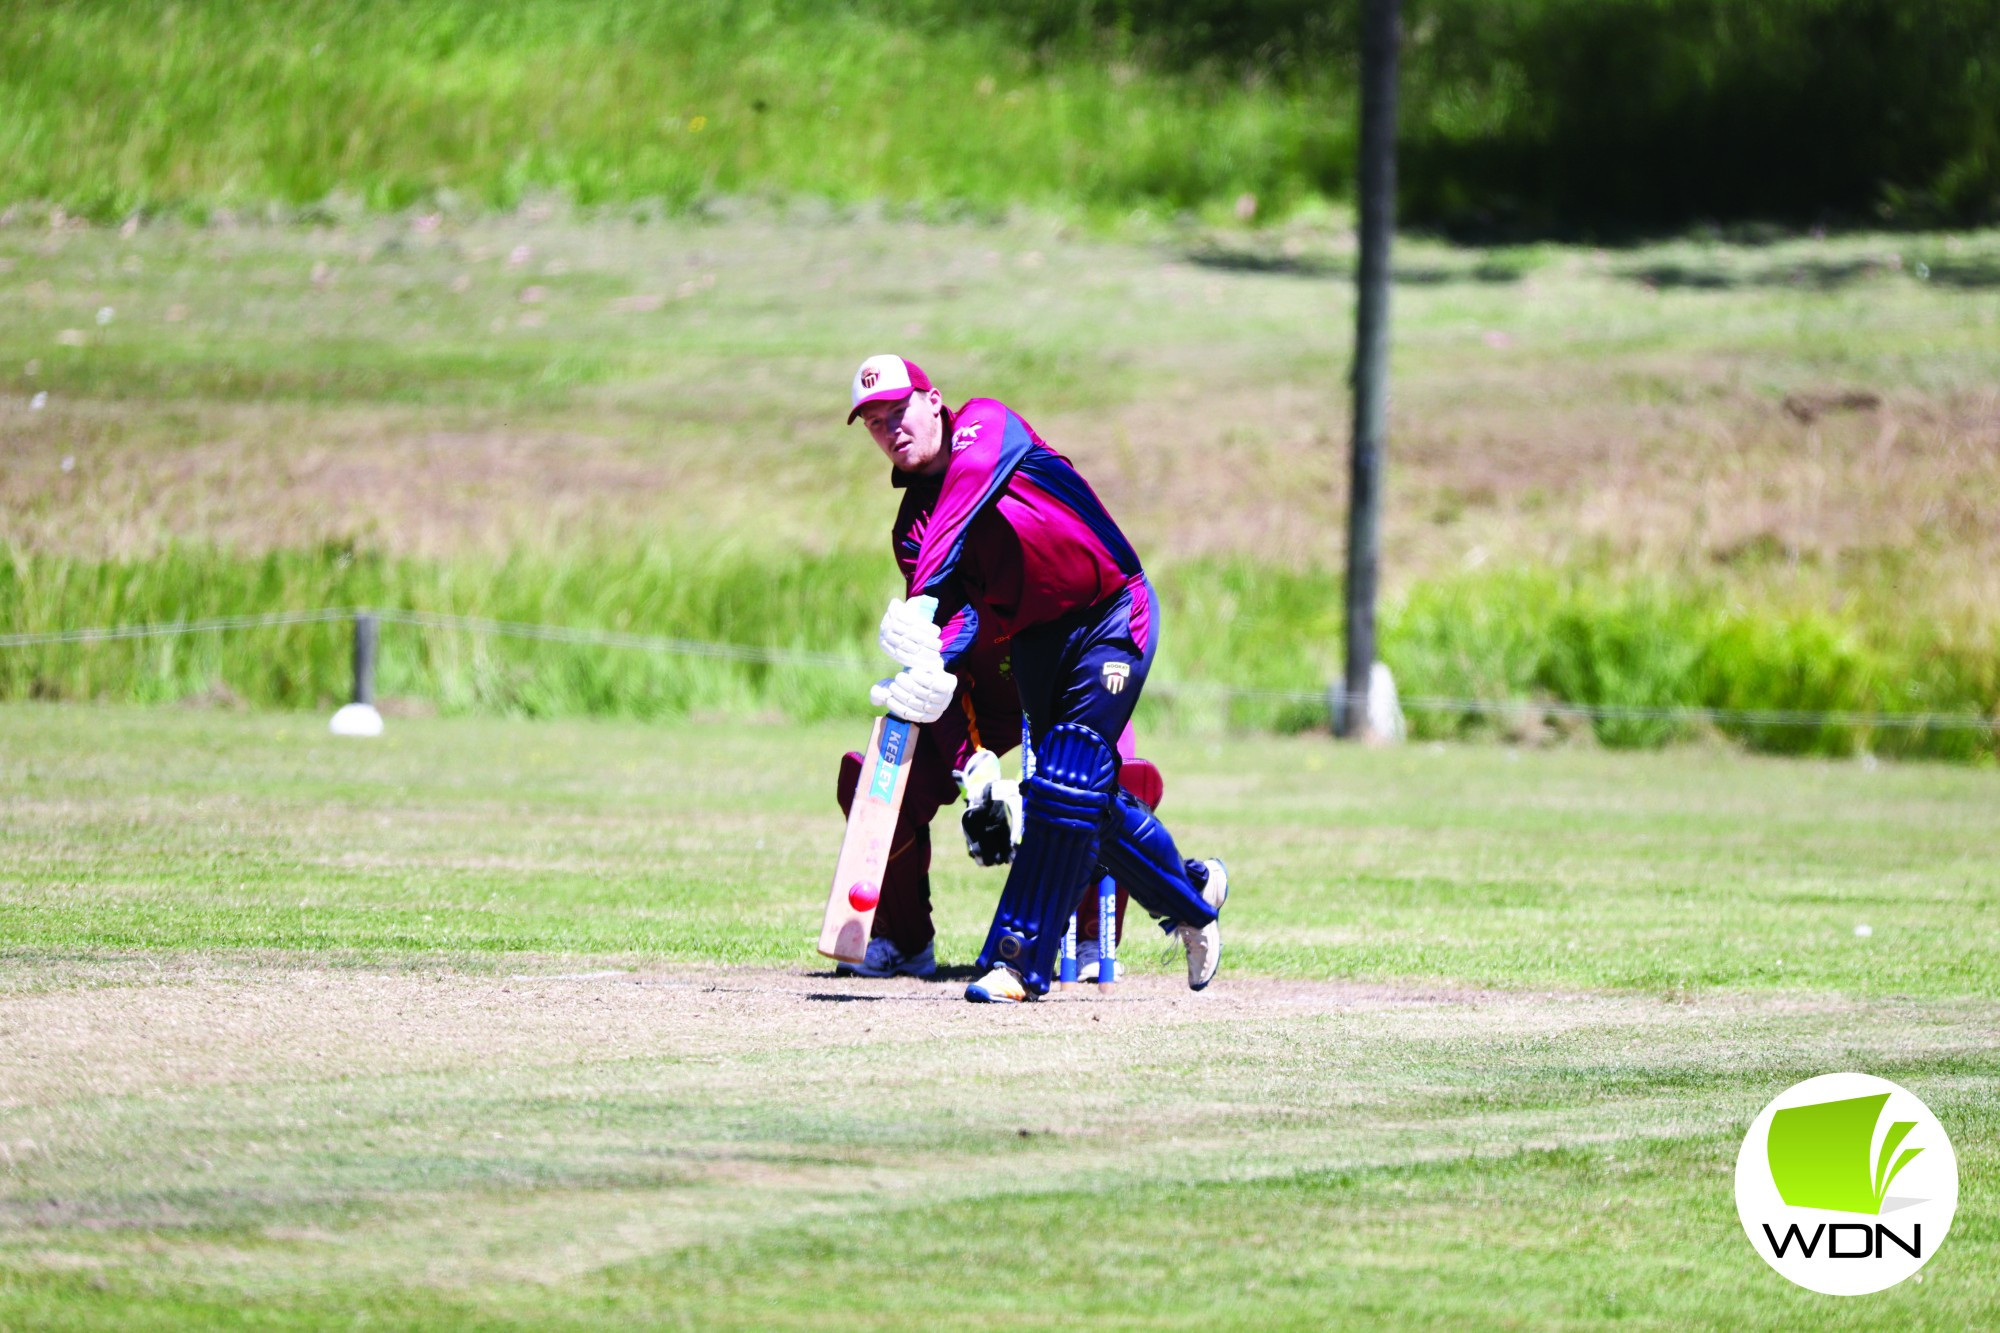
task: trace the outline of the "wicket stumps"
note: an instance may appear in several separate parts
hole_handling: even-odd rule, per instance
[[[1099,954],[1097,984],[1100,994],[1111,992],[1116,983],[1117,919],[1117,901],[1115,880],[1107,874],[1098,880],[1096,896]],[[1058,985],[1064,989],[1078,983],[1078,915],[1074,911],[1069,918],[1063,942],[1058,975]]]

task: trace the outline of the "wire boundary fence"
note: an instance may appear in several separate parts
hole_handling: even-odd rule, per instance
[[[375,619],[378,623],[572,645],[611,647],[775,666],[865,670],[888,665],[863,657],[804,649],[726,643],[613,630],[560,626],[439,612],[346,607],[231,616],[158,624],[110,626],[0,635],[0,649],[65,645]],[[1958,713],[1716,708],[1693,705],[1588,704],[1546,700],[1413,695],[1398,700],[1403,711],[1507,717],[1529,714],[1586,721],[1661,721],[1725,726],[1840,727],[1894,730],[1971,730],[2000,735],[2000,718]],[[1278,690],[1196,681],[1152,684],[1155,695],[1325,704],[1336,711],[1345,706],[1348,692],[1338,683],[1321,690]]]

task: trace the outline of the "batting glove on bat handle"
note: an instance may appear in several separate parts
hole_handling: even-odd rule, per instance
[[[929,663],[904,669],[895,676],[877,682],[870,692],[871,703],[906,721],[919,724],[928,724],[936,721],[950,704],[957,690],[957,678],[934,659]]]
[[[892,599],[878,629],[878,642],[885,654],[903,668],[912,668],[940,658],[943,644],[941,629],[934,622],[937,603],[935,598],[926,596],[904,600]]]

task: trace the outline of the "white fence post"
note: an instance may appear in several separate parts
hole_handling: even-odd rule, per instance
[[[351,702],[339,709],[332,717],[329,727],[333,735],[359,737],[377,737],[383,732],[383,721],[374,703],[375,668],[379,641],[379,619],[366,611],[355,614],[353,644],[353,690]]]

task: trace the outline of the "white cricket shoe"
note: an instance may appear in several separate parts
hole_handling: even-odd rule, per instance
[[[1031,998],[1019,973],[1005,964],[997,964],[979,980],[968,985],[964,996],[968,1001],[976,1003],[1023,1003]]]
[[[1186,951],[1188,982],[1190,990],[1200,991],[1210,983],[1218,970],[1222,952],[1222,942],[1218,920],[1201,927],[1182,925],[1175,929]],[[1219,914],[1228,896],[1229,886],[1226,868],[1221,860],[1209,859],[1202,862],[1208,871],[1208,880],[1203,892],[1204,900]]]
[[[933,943],[927,943],[921,951],[907,955],[887,938],[878,937],[870,940],[861,963],[837,963],[836,975],[885,978],[903,975],[929,980],[935,977],[937,966],[935,960]]]

